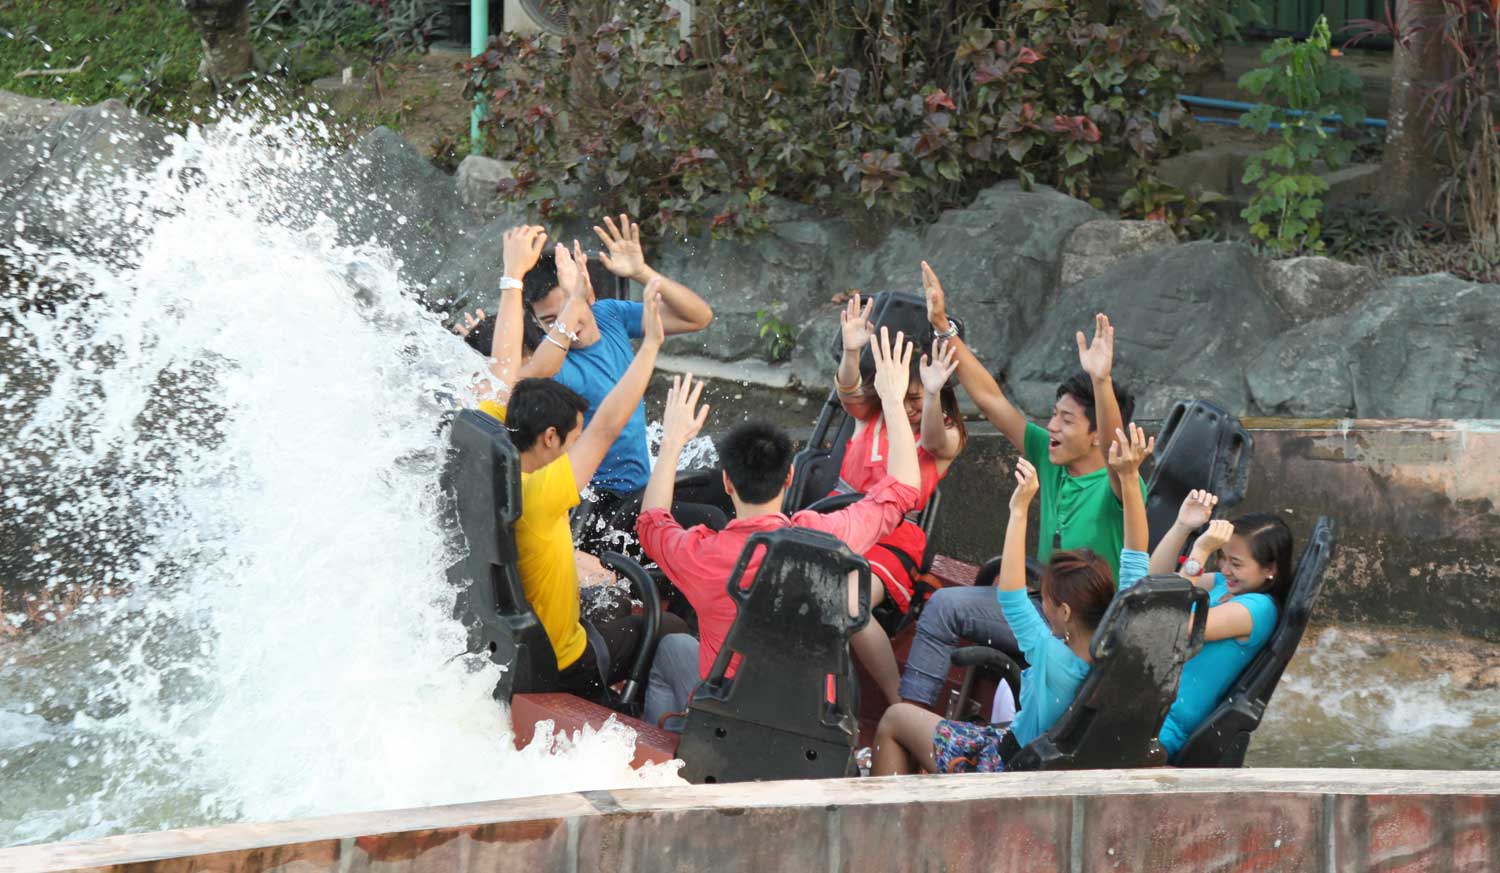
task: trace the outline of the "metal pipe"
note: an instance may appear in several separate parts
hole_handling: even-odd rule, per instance
[[[486,51],[488,42],[489,7],[488,0],[470,0],[470,19],[471,57],[477,57]],[[480,139],[480,129],[481,109],[479,101],[483,99],[482,94],[476,96],[476,101],[471,114],[471,137],[470,150],[472,154],[481,154]]]
[[[1191,95],[1179,94],[1177,99],[1184,104],[1220,109],[1247,112],[1255,108],[1257,104]],[[1366,118],[1363,123],[1368,126],[1381,128],[1385,128],[1389,125],[1385,119],[1373,118]],[[1342,122],[1341,116],[1336,114],[1325,117],[1324,121]],[[1283,110],[1293,117],[1305,114],[1303,110]]]

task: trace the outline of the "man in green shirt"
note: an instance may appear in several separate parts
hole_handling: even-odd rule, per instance
[[[928,263],[921,264],[929,318],[935,334],[955,347],[959,362],[957,374],[961,384],[988,420],[1037,468],[1040,480],[1040,520],[1037,559],[1045,563],[1056,550],[1090,549],[1107,562],[1116,576],[1123,540],[1123,512],[1118,481],[1105,463],[1106,452],[1113,435],[1129,421],[1135,403],[1129,391],[1112,383],[1113,328],[1104,314],[1097,315],[1093,342],[1088,342],[1081,331],[1076,334],[1081,368],[1059,386],[1053,412],[1045,428],[1031,422],[1007,399],[997,382],[953,331],[946,315],[943,290]],[[948,672],[952,652],[966,639],[1014,653],[1017,646],[992,589],[957,586],[937,590],[921,613],[901,684],[901,697],[923,705],[932,706]]]

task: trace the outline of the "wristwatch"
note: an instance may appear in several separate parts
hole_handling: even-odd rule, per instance
[[[957,337],[959,332],[957,324],[950,320],[949,328],[945,331],[938,331],[934,328],[934,337],[940,339],[952,339]]]
[[[502,290],[514,289],[518,290],[523,288],[522,281],[509,276],[505,276],[501,278],[499,285]]]
[[[1201,575],[1203,571],[1203,567],[1201,563],[1189,557],[1184,563],[1182,567],[1182,573],[1187,576],[1195,577]]]

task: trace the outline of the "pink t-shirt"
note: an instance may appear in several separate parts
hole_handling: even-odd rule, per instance
[[[887,476],[869,490],[863,499],[839,511],[826,514],[802,510],[789,517],[781,513],[731,521],[721,532],[699,525],[686,530],[663,508],[642,511],[636,529],[644,551],[682,592],[697,612],[700,632],[699,659],[700,677],[706,677],[737,615],[737,605],[726,591],[728,579],[751,534],[793,526],[829,533],[843,541],[855,554],[863,554],[892,531],[917,504],[918,491]],[[747,586],[761,563],[759,554],[748,563],[741,585]],[[734,675],[737,659],[728,668],[727,675]]]

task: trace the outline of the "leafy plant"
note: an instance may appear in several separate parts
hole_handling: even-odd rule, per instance
[[[1324,219],[1321,230],[1321,238],[1329,255],[1338,256],[1361,254],[1389,247],[1400,223],[1373,201],[1360,199],[1345,204]]]
[[[757,322],[759,326],[759,334],[767,360],[773,364],[789,359],[796,346],[795,327],[780,319],[773,311],[762,309],[757,312]]]
[[[1121,195],[1118,206],[1121,217],[1161,221],[1167,224],[1180,239],[1200,239],[1212,230],[1215,216],[1208,207],[1226,198],[1215,192],[1193,193],[1161,180],[1147,170],[1138,174],[1134,184]]]
[[[1495,123],[1500,110],[1500,9],[1493,0],[1410,0],[1411,15],[1399,22],[1392,20],[1388,9],[1386,22],[1357,21],[1361,37],[1388,35],[1402,44],[1422,35],[1437,41],[1443,54],[1443,77],[1421,84],[1426,93],[1423,107],[1437,133],[1437,150],[1447,175],[1438,191],[1437,203],[1448,220],[1460,215],[1471,241],[1487,265],[1500,261],[1500,131]]]
[[[1361,82],[1355,74],[1330,60],[1330,34],[1326,18],[1321,15],[1308,40],[1301,42],[1285,38],[1276,40],[1261,56],[1265,66],[1242,75],[1239,86],[1264,101],[1241,118],[1241,124],[1263,134],[1279,129],[1281,142],[1248,160],[1243,182],[1256,184],[1258,189],[1241,215],[1249,221],[1251,233],[1274,251],[1283,254],[1321,250],[1322,197],[1329,184],[1315,172],[1320,162],[1333,170],[1347,162],[1355,147],[1355,140],[1323,126],[1326,119],[1338,115],[1346,127],[1356,130],[1365,115],[1360,98]]]
[[[768,198],[774,195],[835,211],[889,218],[931,219],[1001,179],[1050,184],[1085,198],[1098,175],[1155,158],[1184,115],[1175,97],[1199,44],[1180,19],[1188,9],[1201,17],[1211,1],[1043,0],[958,5],[947,2],[700,0],[692,39],[682,41],[677,16],[659,0],[613,5],[611,17],[595,30],[559,40],[505,33],[469,65],[469,95],[482,100],[486,151],[518,164],[505,193],[547,215],[576,211],[582,204],[654,218],[658,233],[736,235],[763,229]]]

